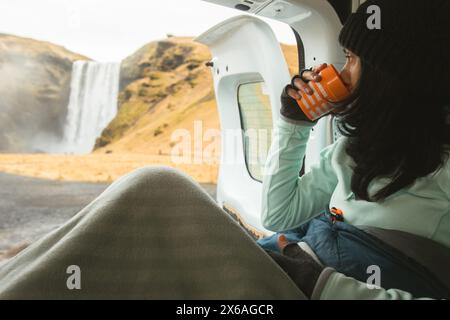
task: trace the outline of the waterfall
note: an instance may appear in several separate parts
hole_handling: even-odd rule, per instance
[[[119,87],[120,63],[102,63],[90,61],[75,61],[73,65],[70,89],[70,95],[64,131],[63,143],[60,151],[66,153],[84,154],[92,151],[96,140],[101,134],[103,130],[117,114],[117,102]]]

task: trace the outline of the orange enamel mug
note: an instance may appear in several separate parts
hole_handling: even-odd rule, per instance
[[[319,82],[311,81],[308,84],[314,92],[312,96],[302,92],[302,99],[296,101],[303,112],[310,120],[314,121],[327,114],[335,108],[339,106],[339,102],[341,102],[350,96],[350,92],[342,80],[339,73],[333,65],[331,63],[319,73],[323,79]]]

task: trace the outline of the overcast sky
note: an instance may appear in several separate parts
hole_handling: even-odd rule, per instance
[[[82,54],[99,61],[118,61],[132,53],[139,48],[150,41],[165,38],[168,33],[178,36],[196,36],[216,24],[230,17],[244,13],[234,10],[198,0],[45,0],[0,0],[0,33],[8,33],[52,42],[64,46],[70,50]],[[286,43],[294,43],[294,38],[290,29],[286,25],[268,20],[264,20],[270,23],[280,41]]]

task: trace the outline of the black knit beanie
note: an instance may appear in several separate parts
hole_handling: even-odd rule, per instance
[[[433,95],[446,103],[450,103],[450,0],[368,0],[359,7],[357,11],[349,17],[340,33],[339,40],[340,44],[357,55],[368,64],[399,80],[408,82],[419,90]],[[373,5],[379,6],[381,15],[381,29],[369,29],[367,21],[373,14],[372,10],[368,13],[368,8]]]

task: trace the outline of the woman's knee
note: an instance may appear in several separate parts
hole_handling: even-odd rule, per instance
[[[148,201],[152,199],[159,199],[163,198],[169,200],[202,199],[209,196],[207,194],[195,180],[180,170],[165,166],[146,166],[133,171],[120,179],[113,188],[119,193],[121,198],[126,197],[140,198]]]
[[[186,175],[181,171],[168,166],[144,166],[133,171],[129,174],[134,177],[134,179],[138,181],[145,182],[156,180],[161,181],[170,181],[182,179],[186,179]]]
[[[124,176],[124,179],[128,184],[140,187],[144,187],[161,188],[165,189],[180,185],[180,184],[185,185],[195,183],[192,179],[180,170],[171,167],[165,166],[146,166],[135,170]]]

